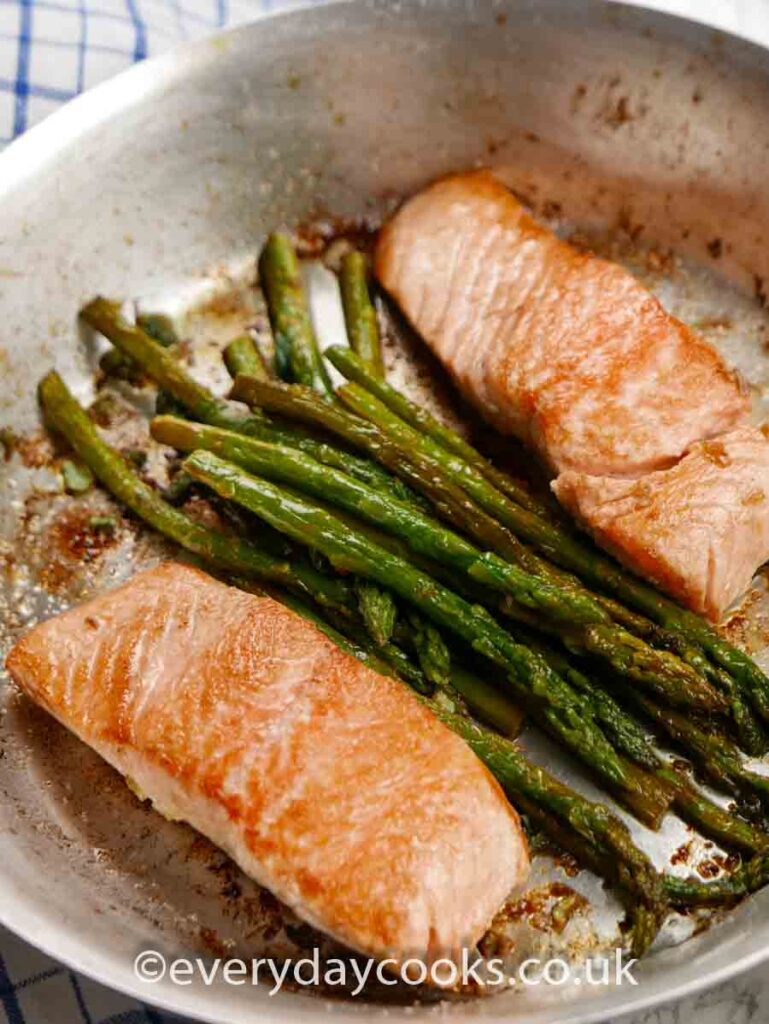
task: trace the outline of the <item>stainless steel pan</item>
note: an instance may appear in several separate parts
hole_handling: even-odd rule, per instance
[[[38,428],[34,386],[44,369],[54,364],[87,397],[96,353],[75,327],[76,308],[95,292],[143,297],[214,290],[249,264],[266,229],[315,216],[378,217],[397,199],[441,172],[478,163],[495,164],[541,213],[611,239],[620,256],[638,260],[673,306],[708,329],[760,389],[764,376],[767,321],[760,305],[769,287],[767,164],[769,153],[769,53],[755,46],[669,16],[580,0],[515,0],[493,3],[465,0],[344,3],[273,17],[137,67],[68,106],[8,149],[0,159],[0,420],[23,432]],[[382,1015],[382,1007],[285,993],[275,999],[249,987],[146,985],[133,978],[132,962],[139,949],[230,951],[285,948],[296,935],[280,909],[207,844],[141,806],[96,758],[4,684],[0,729],[0,921],[65,962],[114,986],[182,1013],[222,1022],[318,1020],[332,1007],[337,1017]],[[0,610],[3,644],[37,618],[127,574],[162,548],[129,530],[85,568],[72,554],[79,524],[58,525],[50,510],[68,512],[63,499],[39,496],[54,483],[31,446],[5,466],[1,515],[5,571]],[[639,971],[639,986],[597,992],[530,992],[450,1005],[454,1018],[570,1022],[594,1020],[677,996],[757,963],[769,950],[769,893],[763,893],[702,935],[654,952]],[[663,860],[685,835],[673,821],[661,837],[643,840]],[[765,614],[758,587],[747,627],[757,647]],[[390,1020],[429,1016],[437,1010],[388,1007]],[[575,769],[543,749],[558,771],[572,779]],[[671,249],[689,264],[670,262]]]

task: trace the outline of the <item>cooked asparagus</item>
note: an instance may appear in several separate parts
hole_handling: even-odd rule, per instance
[[[230,430],[299,449],[312,455],[319,461],[342,469],[354,476],[378,486],[389,488],[400,497],[407,495],[402,484],[373,462],[356,456],[308,435],[300,430],[268,422],[261,414],[246,414],[237,405],[220,398],[193,378],[181,363],[138,327],[123,320],[117,304],[103,298],[95,298],[81,310],[81,317],[123,351],[129,354],[157,385],[184,406],[195,419]]]
[[[190,474],[225,498],[236,501],[300,543],[307,544],[322,552],[339,571],[352,572],[381,584],[424,613],[440,627],[452,632],[503,669],[516,697],[529,706],[536,719],[611,785],[641,819],[655,825],[673,797],[669,790],[617,754],[576,695],[538,656],[513,640],[482,607],[473,606],[419,570],[299,494],[250,475],[207,451],[196,451],[183,463]]]
[[[351,384],[339,389],[337,393],[349,408],[376,424],[418,456],[425,459],[467,490],[479,505],[497,518],[523,540],[533,545],[549,559],[576,574],[600,590],[607,590],[666,628],[680,631],[701,646],[725,669],[745,686],[757,711],[765,721],[769,721],[769,679],[747,655],[727,642],[700,617],[682,608],[605,557],[559,522],[516,504],[461,458],[412,427],[359,385]]]
[[[54,370],[40,382],[39,394],[46,422],[67,440],[78,457],[113,495],[143,521],[206,562],[241,575],[262,579],[285,586],[336,608],[349,606],[353,597],[345,582],[321,575],[305,560],[286,561],[274,558],[249,541],[204,526],[169,504],[151,487],[141,480],[129,462],[103,441],[90,418],[68,390],[63,380]]]
[[[340,346],[331,346],[323,355],[350,381],[360,385],[370,392],[398,416],[414,428],[419,430],[449,451],[461,457],[495,486],[522,507],[546,517],[552,513],[556,503],[536,499],[528,488],[494,466],[458,433],[442,423],[427,410],[416,405],[399,391],[375,374],[359,353]]]
[[[223,357],[230,375],[234,378],[239,374],[247,374],[258,379],[269,379],[270,375],[266,365],[252,337],[248,333],[235,338],[227,344],[223,351]]]
[[[373,583],[366,580],[361,580],[356,583],[356,590],[360,614],[369,633],[379,647],[384,646],[391,639],[397,616],[397,608],[390,592]]]
[[[304,384],[326,394],[332,394],[331,383],[317,344],[302,283],[299,262],[290,239],[285,235],[275,233],[269,236],[259,258],[259,279],[267,304],[275,345],[276,371],[282,379]]]
[[[271,480],[287,483],[325,501],[330,501],[405,540],[416,552],[483,582],[495,591],[501,591],[513,597],[516,604],[548,618],[571,646],[606,660],[611,667],[674,704],[710,711],[726,709],[725,699],[689,667],[665,652],[657,652],[613,623],[605,611],[586,593],[557,588],[490,553],[483,553],[465,539],[419,511],[295,451],[265,444],[221,430],[163,416],[152,421],[153,437],[182,451],[204,448]]]
[[[367,264],[365,255],[359,251],[353,250],[344,255],[341,262],[339,281],[348,339],[352,351],[346,349],[367,367],[367,371],[374,380],[383,378],[384,372],[380,335],[376,311],[370,297],[367,279]],[[328,356],[328,349],[323,355]]]

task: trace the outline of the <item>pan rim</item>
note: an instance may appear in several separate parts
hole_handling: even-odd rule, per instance
[[[0,156],[0,200],[7,199],[15,189],[55,160],[64,149],[108,119],[116,118],[185,74],[188,68],[201,60],[217,61],[217,51],[210,42],[254,30],[261,22],[298,18],[304,11],[320,12],[322,8],[308,0],[287,10],[265,12],[244,23],[194,42],[184,43],[132,67],[74,99],[7,146]],[[31,907],[22,894],[10,890],[0,901],[0,923],[15,935],[78,972],[121,993],[194,1020],[234,1024],[256,1019],[266,1022],[316,1018],[320,1008],[325,1014],[328,1001],[287,994],[273,1004],[265,1001],[246,1010],[243,1003],[230,1002],[218,995],[212,1000],[201,1000],[197,986],[186,991],[167,982],[151,987],[134,976],[131,963],[120,963],[116,957],[90,946],[82,936],[71,942],[61,927],[49,939],[45,915],[39,907]],[[616,1002],[608,995],[594,999],[591,1006],[577,1002],[563,1008],[560,1024],[592,1024],[612,1016],[638,1012],[684,998],[727,981],[769,959],[769,942],[764,947],[746,953],[705,976],[697,973],[697,958],[648,983],[641,982],[640,990]],[[654,25],[676,23],[692,32],[708,33],[713,30],[706,23],[635,3],[618,3],[613,0],[591,0],[595,6],[614,9]],[[385,1014],[393,1023],[416,1017],[414,1009],[400,1010],[364,1004],[353,1005],[330,1002],[339,1014]],[[728,39],[760,55],[769,64],[769,49],[745,36],[718,29]],[[514,1017],[521,1024],[542,1024],[553,1019],[553,1007]],[[510,1004],[506,1000],[504,1007],[483,1017],[492,1024],[510,1021]],[[325,9],[345,4],[371,5],[373,0],[326,0]],[[582,0],[553,0],[552,6],[580,7]],[[680,981],[668,984],[669,976],[680,976]]]

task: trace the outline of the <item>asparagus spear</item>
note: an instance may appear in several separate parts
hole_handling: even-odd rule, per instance
[[[295,451],[268,445],[218,429],[162,416],[154,419],[151,430],[155,439],[187,452],[199,448],[209,450],[273,481],[288,483],[322,500],[331,502],[404,539],[414,551],[482,582],[490,588],[512,595],[517,606],[533,610],[555,622],[555,630],[565,634],[572,647],[602,658],[628,678],[658,693],[675,704],[711,711],[727,708],[724,699],[689,667],[665,652],[656,652],[612,622],[606,612],[585,592],[559,589],[490,553],[485,554],[459,535],[415,509]]]
[[[728,792],[737,794],[754,793],[760,800],[769,806],[769,778],[752,771],[746,767],[736,746],[725,737],[710,729],[703,728],[688,716],[669,708],[661,708],[638,693],[623,687],[621,691],[624,700],[634,704],[666,733],[668,737],[692,755],[708,778],[718,787]]]
[[[348,351],[356,360],[364,365],[372,379],[378,380],[384,377],[384,369],[378,323],[375,309],[371,301],[367,281],[367,264],[365,254],[354,250],[345,254],[342,259],[339,280],[347,333],[352,352]],[[327,358],[329,349],[324,354]],[[334,350],[341,348],[335,345]]]
[[[394,629],[397,615],[397,610],[391,594],[377,585],[365,580],[356,582],[356,590],[360,612],[367,630],[379,647],[389,642]]]
[[[239,374],[247,374],[256,378],[266,380],[270,375],[266,365],[252,337],[248,333],[235,338],[227,344],[223,351],[223,357],[230,375],[234,378]]]
[[[425,620],[415,612],[411,611],[408,616],[409,632],[408,640],[413,646],[423,672],[427,678],[437,686],[446,686],[451,684],[451,656],[447,646],[440,633],[431,622]]]
[[[725,877],[707,883],[697,878],[683,878],[667,873],[660,875],[664,897],[674,906],[684,909],[701,906],[722,906],[738,902],[769,883],[769,854],[761,851]],[[607,856],[595,845],[550,813],[545,800],[530,800],[519,791],[514,797],[518,809],[532,819],[558,846],[574,855],[581,865],[588,868],[599,876],[611,880],[629,893],[633,891],[625,864],[615,857]]]
[[[304,560],[289,561],[273,558],[251,542],[203,526],[163,500],[158,493],[140,479],[131,464],[101,439],[93,423],[55,371],[51,371],[40,383],[39,394],[45,417],[50,426],[65,437],[79,458],[115,497],[156,530],[205,561],[232,572],[281,584],[336,608],[350,606],[351,594],[345,583],[322,575]]]
[[[608,617],[594,601],[566,591],[561,592],[493,555],[487,556],[462,537],[420,511],[339,471],[326,467],[299,451],[265,443],[224,430],[161,415],[152,421],[151,430],[154,438],[183,452],[205,449],[273,481],[288,483],[322,500],[328,501],[403,539],[419,554],[446,564],[460,572],[470,572],[481,559],[491,577],[483,582],[514,595],[521,604],[555,616],[571,626],[575,622],[608,622]]]
[[[391,489],[396,496],[412,498],[400,482],[372,461],[359,458],[334,446],[307,435],[300,430],[271,424],[261,413],[248,415],[235,405],[219,397],[195,380],[178,361],[138,327],[129,323],[122,318],[117,304],[100,297],[93,300],[81,310],[80,316],[122,351],[130,355],[158,386],[171,395],[185,407],[195,419],[240,433],[296,448],[310,454],[324,464],[335,466],[373,485]]]
[[[601,590],[607,590],[666,628],[680,631],[700,645],[716,662],[744,685],[756,710],[765,721],[769,721],[769,679],[747,655],[727,642],[700,617],[682,608],[605,557],[561,524],[516,504],[462,459],[411,427],[370,393],[355,383],[339,389],[337,393],[349,408],[379,426],[416,456],[433,464],[434,469],[461,484],[478,503],[524,540],[532,544],[552,561],[573,572]]]
[[[331,383],[317,345],[304,292],[298,260],[291,241],[287,236],[275,233],[269,236],[259,258],[259,279],[266,300],[275,343],[276,367],[279,376],[283,379],[307,385],[325,394],[333,394]]]
[[[172,321],[164,314],[143,313],[136,316],[136,324],[151,337],[162,346],[167,348],[177,343],[178,339]],[[100,369],[108,376],[117,376],[132,379],[136,379],[138,368],[136,363],[126,354],[118,350],[110,349],[100,359]]]
[[[491,727],[503,736],[510,739],[515,738],[520,733],[524,720],[522,710],[515,704],[497,687],[486,682],[483,678],[452,661],[450,672],[451,685],[465,700],[473,716]]]
[[[729,813],[697,791],[682,773],[674,770],[661,757],[641,723],[618,703],[615,698],[570,662],[566,656],[554,650],[531,630],[517,628],[516,638],[541,655],[579,694],[583,695],[587,706],[617,750],[671,786],[675,794],[674,805],[680,816],[703,833],[723,844],[752,852],[763,850],[769,842],[769,836]],[[717,748],[721,740],[714,735],[713,742]],[[644,703],[651,704],[647,697]]]
[[[161,387],[169,392],[186,407],[195,418],[237,430],[265,424],[265,418],[258,410],[247,417],[229,402],[216,396],[206,387],[195,380],[174,356],[155,341],[137,325],[131,324],[123,318],[117,304],[102,297],[96,297],[80,311],[81,318],[93,328],[105,336],[122,352],[130,356]]]
[[[448,451],[458,455],[497,488],[515,501],[520,506],[545,517],[550,517],[555,509],[554,503],[537,500],[526,487],[495,467],[459,434],[441,422],[425,409],[418,406],[372,371],[367,363],[358,353],[340,346],[330,346],[323,355],[350,381],[361,385],[409,425],[425,434]]]
[[[294,539],[321,551],[340,572],[350,571],[379,583],[417,608],[440,627],[448,629],[505,670],[514,694],[529,705],[538,721],[607,781],[642,820],[657,824],[671,798],[668,788],[659,785],[640,769],[618,756],[572,690],[537,656],[514,641],[481,606],[473,606],[419,570],[299,494],[250,475],[206,451],[196,451],[184,461],[185,469],[220,495],[242,505]]]
[[[682,907],[705,906],[721,906],[739,901],[769,883],[769,854],[763,852],[756,855],[729,874],[708,883],[704,883],[697,879],[685,879],[670,875],[665,875],[663,881],[664,892],[673,905]]]

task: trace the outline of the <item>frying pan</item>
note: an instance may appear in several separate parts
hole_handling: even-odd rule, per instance
[[[74,102],[10,147],[0,158],[0,421],[21,432],[38,430],[34,385],[45,369],[55,364],[83,399],[91,397],[96,351],[76,330],[75,311],[94,292],[141,297],[195,292],[249,265],[267,230],[313,217],[377,219],[405,195],[442,172],[479,163],[493,165],[540,213],[667,254],[696,269],[659,286],[674,309],[709,321],[731,357],[759,389],[765,373],[763,300],[769,278],[767,163],[769,152],[769,54],[757,46],[674,17],[619,5],[561,0],[378,2],[337,3],[272,17],[136,67]],[[251,986],[142,984],[131,968],[139,949],[219,951],[235,955],[278,946],[297,930],[270,897],[250,884],[210,845],[139,804],[108,768],[4,682],[0,726],[0,921],[48,953],[113,987],[189,1016],[235,1024],[247,1021],[315,1021],[326,1015],[412,1020],[440,1012],[431,1004],[408,1009],[285,992],[274,998]],[[52,555],[77,532],[61,499],[32,442],[3,467],[1,637],[3,647],[32,623],[164,554],[163,546],[129,529],[96,558],[90,549],[77,565]],[[637,986],[585,992],[535,990],[443,1006],[456,1019],[588,1022],[680,996],[758,963],[769,951],[768,891],[680,946],[670,940],[640,965]],[[761,629],[767,614],[758,587],[743,627],[762,661]],[[686,835],[674,820],[660,836],[640,840],[660,860]],[[565,778],[576,779],[576,769],[543,745],[537,753]]]

